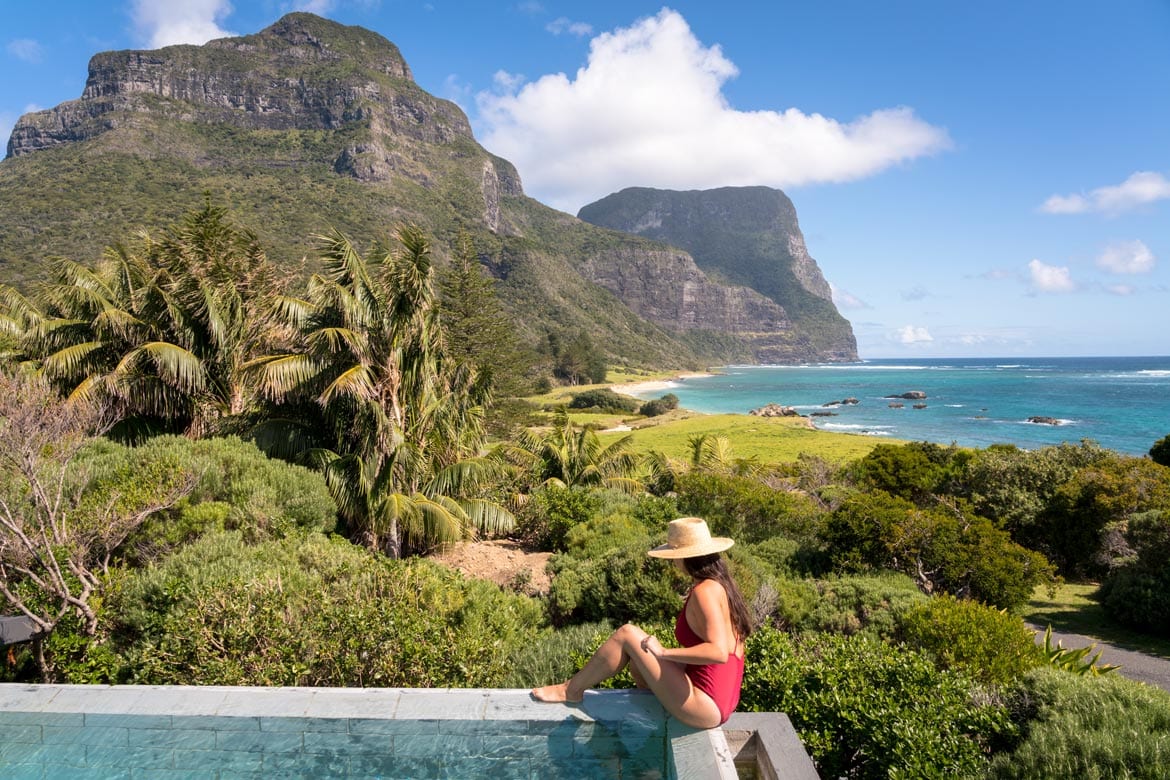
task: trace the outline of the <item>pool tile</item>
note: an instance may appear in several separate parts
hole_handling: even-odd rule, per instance
[[[348,719],[349,733],[354,734],[383,735],[431,735],[440,734],[442,721],[434,720],[398,720],[359,718]]]
[[[111,714],[87,711],[85,715],[85,727],[90,728],[166,729],[172,728],[172,718],[168,715]]]
[[[36,711],[6,711],[0,710],[0,728],[11,725],[27,725],[34,724],[44,726],[81,726],[85,723],[83,713],[60,713]]]
[[[483,742],[483,750],[479,755],[490,758],[500,759],[525,757],[530,758],[539,758],[549,755],[550,742],[547,738],[532,736],[506,736],[502,737],[484,737]]]
[[[34,724],[26,724],[22,725],[0,725],[0,744],[13,743],[28,743],[41,744],[43,740],[43,730],[41,726]]]
[[[265,753],[262,760],[262,767],[264,771],[278,772],[298,772],[307,777],[325,778],[330,777],[345,777],[348,764],[346,757],[307,753]]]
[[[482,755],[485,748],[485,740],[482,736],[404,735],[393,737],[393,751],[395,755],[420,757],[435,756],[454,757]]]
[[[385,754],[391,750],[393,737],[375,734],[349,734],[314,732],[307,732],[303,734],[304,752],[331,755]]]
[[[488,759],[480,757],[469,757],[464,759],[444,760],[437,774],[431,776],[445,780],[464,780],[468,778],[492,778],[492,780],[531,780],[533,776],[533,768],[530,760],[514,760]]]
[[[27,765],[16,765],[4,764],[0,766],[3,770],[3,774],[4,780],[44,780],[45,776],[45,768],[43,764],[38,763]],[[67,775],[58,775],[63,778]]]
[[[262,731],[285,732],[297,731],[336,732],[345,732],[349,731],[348,719],[312,717],[293,718],[289,717],[260,717],[259,726]]]
[[[435,778],[441,768],[441,760],[436,757],[420,757],[381,755],[366,755],[349,757],[349,778],[371,778],[376,777],[385,780],[418,780],[418,778]]]
[[[221,771],[259,772],[262,768],[262,754],[258,752],[247,751],[191,750],[177,749],[173,751],[175,769],[208,769]]]
[[[442,720],[437,722],[439,734],[454,735],[481,735],[504,736],[530,735],[529,725],[528,721],[486,720]]]
[[[86,749],[86,767],[97,768],[171,768],[173,764],[173,751],[165,748],[110,746],[89,745]]]
[[[131,774],[132,780],[217,780],[217,771],[210,769],[134,769]]]
[[[215,749],[217,740],[215,731],[203,729],[197,729],[175,728],[176,729],[140,729],[130,730],[128,736],[130,746],[182,748],[183,749],[198,750]]]
[[[70,744],[124,746],[129,746],[129,729],[122,727],[84,727],[70,726],[66,727],[46,726],[43,730],[43,742],[47,744]]]
[[[219,731],[259,731],[261,722],[260,717],[204,715],[200,716],[194,715],[183,715],[181,722],[182,727],[192,729]]]
[[[235,752],[280,752],[301,751],[304,746],[304,735],[299,732],[260,732],[242,731],[228,732],[220,731],[215,733],[214,749]]]

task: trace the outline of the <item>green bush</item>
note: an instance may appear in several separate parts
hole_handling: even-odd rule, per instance
[[[644,403],[638,408],[638,414],[647,417],[656,417],[678,408],[679,400],[677,396],[668,393],[660,398],[651,400]]]
[[[530,500],[517,514],[515,534],[538,549],[546,551],[564,551],[567,533],[575,526],[592,518],[602,506],[603,498],[599,493],[586,488],[577,487],[569,488],[546,486],[533,493]]]
[[[1112,569],[1101,585],[1099,597],[1108,614],[1122,624],[1147,632],[1163,636],[1170,636],[1170,601],[1165,594],[1170,593],[1170,510],[1133,515],[1125,525],[1122,533],[1126,550],[1131,554]]]
[[[1115,676],[1080,676],[1049,668],[1038,668],[1025,674],[1013,697],[1013,707],[1021,727],[1022,738],[1013,750],[994,756],[991,776],[1024,780],[1054,778],[1088,778],[1092,780],[1123,778],[1143,779],[1166,778],[1170,759],[1170,694],[1158,688]]]
[[[823,635],[793,639],[779,631],[765,627],[748,638],[741,709],[748,711],[781,711],[787,713],[823,777],[846,778],[979,777],[987,766],[986,754],[1013,734],[1014,729],[1005,707],[990,702],[975,682],[956,672],[939,670],[925,655],[906,648],[896,648],[872,638]]]
[[[548,565],[553,575],[548,600],[549,613],[554,625],[608,620],[617,623],[672,623],[682,605],[679,595],[688,583],[683,574],[673,567],[646,555],[647,543],[640,539],[623,547],[613,548],[596,558],[580,559],[568,554],[555,555]]]
[[[1151,460],[1163,466],[1170,467],[1170,434],[1160,439],[1152,445],[1148,453]]]
[[[597,409],[601,411],[620,413],[633,413],[639,408],[640,402],[635,398],[617,393],[607,388],[599,388],[572,394],[568,407],[575,410],[588,409]]]
[[[247,545],[238,532],[209,533],[156,566],[134,574],[111,607],[111,645],[123,658],[115,681],[151,684],[457,687],[493,687],[504,678],[512,650],[533,640],[544,621],[539,603],[422,560],[391,561],[345,541],[316,535]]]
[[[547,632],[531,641],[516,648],[511,654],[507,663],[508,671],[502,679],[501,686],[507,688],[529,688],[565,681],[580,669],[579,657],[587,657],[613,632],[614,626],[607,621],[570,626]]]
[[[797,625],[800,630],[850,635],[862,633],[877,637],[888,638],[894,635],[898,614],[926,601],[928,597],[923,594],[909,577],[892,571],[870,575],[856,575],[817,581],[815,585],[818,597],[811,610]]]
[[[699,471],[677,476],[675,487],[682,512],[706,519],[713,534],[732,537],[738,543],[760,542],[782,534],[804,545],[814,545],[822,513],[814,499],[802,493],[776,490],[753,478]]]
[[[941,668],[960,670],[975,679],[988,683],[1007,683],[1044,662],[1033,631],[1028,628],[1020,617],[972,601],[960,600],[944,594],[915,605],[896,615],[896,634],[899,639],[931,656]]]

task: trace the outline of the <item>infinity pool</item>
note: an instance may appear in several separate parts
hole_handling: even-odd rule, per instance
[[[641,778],[652,780],[699,777],[735,778],[734,765],[723,732],[691,730],[668,717],[652,695],[634,691],[592,692],[577,706],[538,704],[525,691],[493,690],[240,688],[120,686],[46,686],[0,685],[0,775],[7,780],[71,778],[110,778],[176,780],[280,780],[284,778],[496,778]]]

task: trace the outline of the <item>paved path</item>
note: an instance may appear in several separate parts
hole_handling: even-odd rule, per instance
[[[1091,655],[1101,650],[1100,663],[1116,664],[1121,667],[1115,673],[1127,678],[1150,684],[1170,692],[1170,660],[1156,656],[1120,648],[1098,640],[1077,634],[1054,631],[1052,633],[1052,641],[1061,643],[1065,649],[1075,649],[1092,644],[1097,646]],[[1029,624],[1030,628],[1038,631],[1037,638],[1038,642],[1043,643],[1044,627]]]

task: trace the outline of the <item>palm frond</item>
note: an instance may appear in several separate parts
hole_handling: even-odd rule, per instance
[[[145,360],[151,364],[160,377],[167,383],[184,392],[191,392],[203,389],[206,378],[202,362],[198,357],[188,350],[174,344],[156,341],[147,343],[128,352],[122,359],[115,370],[115,374],[128,373],[135,370],[139,362]]]
[[[367,400],[375,395],[375,381],[371,371],[367,366],[359,364],[351,367],[339,374],[324,390],[319,397],[319,401],[326,407],[341,398],[351,398],[361,401]]]
[[[278,400],[300,387],[309,383],[319,374],[321,368],[311,356],[303,354],[267,355],[247,362],[243,366],[244,374],[255,376],[257,387],[261,394],[267,397]]]

